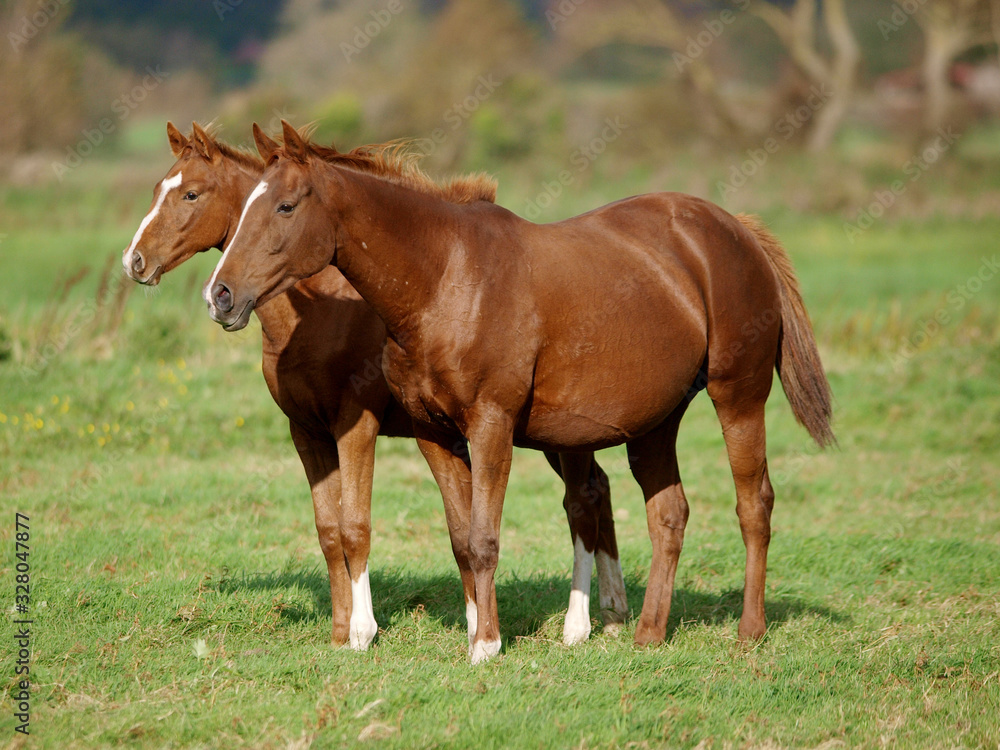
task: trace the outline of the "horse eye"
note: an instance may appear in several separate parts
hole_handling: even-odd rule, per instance
[[[292,213],[295,207],[295,206],[289,203],[283,203],[278,206],[277,211],[279,214],[283,214],[287,215]]]
[[[195,191],[188,191],[184,196],[184,200],[189,201],[193,201],[197,199],[198,195]]]

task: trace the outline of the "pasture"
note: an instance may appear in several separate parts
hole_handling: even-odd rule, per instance
[[[680,430],[679,463],[692,508],[665,645],[641,650],[632,646],[634,619],[614,638],[596,626],[589,642],[569,649],[560,642],[573,557],[558,483],[540,454],[517,450],[503,518],[498,586],[503,652],[476,669],[467,664],[464,606],[437,489],[413,442],[379,440],[373,506],[372,589],[380,633],[370,652],[330,648],[329,592],[306,483],[282,417],[261,378],[259,327],[228,335],[208,319],[199,291],[219,255],[197,257],[149,293],[121,277],[118,260],[148,206],[151,188],[172,161],[160,134],[145,166],[126,173],[97,159],[59,185],[0,189],[0,476],[3,601],[14,603],[14,512],[29,516],[32,634],[30,740],[14,733],[13,669],[5,669],[0,738],[9,747],[165,747],[332,748],[355,744],[382,747],[996,747],[1000,742],[1000,273],[995,249],[1000,219],[881,219],[850,243],[839,216],[764,215],[796,264],[834,394],[838,449],[819,453],[795,422],[776,380],[768,411],[768,457],[776,494],[767,583],[768,634],[752,647],[736,642],[744,562],[733,485],[717,420],[706,396],[697,397]],[[642,501],[619,448],[598,457],[609,477],[632,616],[640,610],[651,553]],[[643,189],[625,180],[566,194],[554,209],[566,216]],[[526,196],[501,180],[500,203],[519,211]]]

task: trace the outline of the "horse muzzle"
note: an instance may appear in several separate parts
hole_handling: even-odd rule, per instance
[[[126,251],[123,255],[122,265],[126,275],[133,280],[141,284],[151,286],[156,286],[160,279],[163,270],[161,265],[156,265],[158,266],[145,276],[143,276],[147,266],[146,261],[141,252],[137,248],[130,251]]]
[[[202,293],[206,300],[210,317],[229,331],[236,331],[246,327],[254,307],[254,301],[252,297],[248,297],[238,303],[231,290],[223,282],[216,282],[211,289],[206,288]]]

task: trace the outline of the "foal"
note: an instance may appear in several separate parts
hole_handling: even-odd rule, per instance
[[[263,375],[273,398],[288,418],[291,434],[311,486],[318,537],[328,568],[332,605],[332,642],[364,650],[376,633],[367,570],[370,533],[370,505],[376,435],[414,437],[411,419],[390,395],[380,367],[386,336],[384,324],[337,270],[331,266],[255,309],[263,332]],[[244,199],[264,171],[261,159],[217,141],[196,124],[189,138],[168,123],[168,140],[177,161],[158,185],[152,207],[123,256],[124,271],[137,282],[156,285],[160,277],[200,251],[228,245]],[[566,483],[565,500],[575,550],[573,588],[563,636],[568,644],[586,639],[590,630],[589,602],[590,570],[596,550],[601,607],[607,630],[615,630],[628,613],[618,555],[606,476],[590,454],[546,455]],[[453,467],[455,442],[442,446],[419,441],[442,490],[451,535],[468,535],[460,521],[470,513],[453,505],[469,502]],[[461,541],[455,548],[466,592],[471,641],[476,623],[474,588],[468,560]]]
[[[389,336],[383,367],[392,392],[415,420],[417,432],[470,442],[472,503],[467,544],[474,577],[478,622],[471,658],[476,664],[501,648],[494,591],[500,520],[514,443],[547,450],[584,451],[627,443],[630,467],[643,492],[653,550],[652,567],[635,639],[640,644],[663,640],[688,510],[676,460],[677,429],[691,397],[706,388],[720,418],[736,488],[738,517],[747,551],[740,638],[760,638],[765,632],[764,587],[774,493],[767,475],[764,408],[776,368],[795,415],[820,445],[832,442],[830,393],[790,260],[778,241],[753,217],[734,217],[717,206],[691,196],[665,192],[629,198],[559,223],[537,226],[486,200],[458,203],[446,199],[452,188],[438,186],[377,148],[343,154],[309,143],[286,122],[282,149],[254,132],[267,168],[246,202],[235,234],[204,291],[211,316],[231,331],[245,325],[251,311],[300,280],[335,264],[385,322]]]

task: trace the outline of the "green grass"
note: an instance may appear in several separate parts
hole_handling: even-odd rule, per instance
[[[161,163],[91,188],[82,170],[61,187],[0,191],[4,268],[0,281],[0,533],[5,601],[13,601],[13,511],[30,515],[33,625],[31,747],[445,747],[995,747],[1000,741],[1000,505],[996,452],[1000,439],[1000,278],[990,278],[960,311],[950,309],[947,293],[973,276],[996,241],[1000,220],[882,221],[851,245],[839,219],[778,213],[768,218],[795,258],[836,396],[839,450],[813,451],[777,386],[769,410],[769,460],[777,491],[768,580],[769,634],[753,648],[736,643],[744,558],[722,438],[709,401],[697,399],[682,428],[680,458],[692,511],[665,645],[640,651],[631,645],[633,621],[617,639],[599,632],[575,649],[560,644],[572,557],[559,486],[540,454],[518,450],[505,507],[498,585],[504,652],[478,669],[467,665],[462,596],[436,488],[413,443],[386,439],[378,443],[371,566],[379,638],[363,655],[329,647],[330,603],[307,487],[281,417],[259,374],[259,328],[228,336],[208,320],[197,292],[216,257],[198,257],[151,293],[135,288],[117,325],[95,295],[105,258],[125,246],[143,214]],[[610,480],[632,615],[639,612],[651,555],[643,508],[620,448],[601,455]],[[52,301],[52,285],[85,264],[93,270],[60,302]],[[8,690],[0,701],[0,741],[18,747]],[[602,185],[566,196],[567,214],[597,204]],[[914,336],[942,306],[952,311],[950,322],[924,342]],[[4,686],[15,687],[11,661],[4,658]]]

